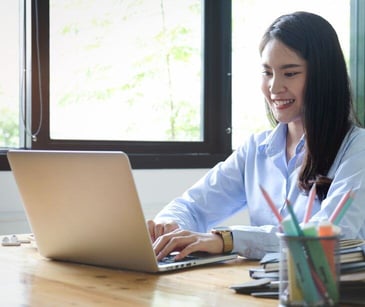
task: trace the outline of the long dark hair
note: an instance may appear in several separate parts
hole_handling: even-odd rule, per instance
[[[306,12],[295,12],[295,13],[282,16],[275,20],[265,33],[260,44],[260,54],[271,39],[279,40],[307,61],[307,75],[303,111],[303,122],[306,139],[306,148],[305,157],[298,176],[299,187],[307,192],[316,181],[317,194],[321,200],[325,198],[332,180],[327,175],[345,136],[354,122],[354,117],[350,84],[345,61],[336,32],[330,24],[320,16]],[[270,111],[269,119],[273,120],[273,116]]]

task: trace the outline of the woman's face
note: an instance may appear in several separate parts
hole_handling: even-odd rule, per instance
[[[278,40],[274,39],[269,41],[263,50],[261,56],[263,70],[262,83],[261,88],[266,100],[272,111],[274,116],[278,122],[293,124],[298,124],[302,125],[301,119],[306,79],[307,69],[306,61],[296,53]]]

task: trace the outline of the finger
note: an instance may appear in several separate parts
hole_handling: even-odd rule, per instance
[[[212,234],[198,234],[194,236],[194,239],[192,243],[185,246],[175,258],[176,260],[180,260],[192,253],[199,251],[206,252],[213,254],[221,253],[222,249],[222,243],[223,243],[220,237],[216,235]]]
[[[160,260],[170,254],[171,252],[183,250],[186,246],[195,241],[194,236],[189,233],[183,232],[184,233],[179,232],[181,233],[173,233],[165,235],[159,238],[157,245],[155,247],[155,251],[157,255],[157,259]]]
[[[163,235],[164,234],[175,231],[176,230],[179,228],[178,224],[174,222],[168,222],[170,223],[165,223],[164,226],[164,231]]]
[[[148,220],[147,222],[147,226],[152,242],[154,242],[156,237],[155,234],[155,224],[153,220]]]
[[[155,240],[161,236],[165,233],[165,225],[162,223],[155,223],[154,231],[155,235]]]
[[[173,222],[169,223],[156,223],[156,222],[152,220],[148,220],[147,223],[148,231],[149,231],[152,242],[154,242],[157,238],[166,233],[171,232],[179,227],[178,226],[177,224]]]
[[[183,259],[192,253],[196,252],[201,251],[201,249],[200,244],[196,241],[195,241],[190,244],[186,245],[185,248],[184,248],[175,256],[175,260],[178,261]]]
[[[162,234],[159,236],[157,237],[156,235],[156,239],[153,243],[153,248],[157,256],[161,251],[169,242],[175,234],[176,233],[172,232],[167,234]],[[155,226],[155,230],[156,232],[156,228]]]
[[[155,223],[153,232],[154,234],[154,238],[153,242],[159,237],[163,235],[174,231],[179,228],[178,224],[174,222],[170,222],[166,223]]]

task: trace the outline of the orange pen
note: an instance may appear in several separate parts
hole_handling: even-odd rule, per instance
[[[321,242],[327,258],[329,266],[334,277],[336,276],[335,252],[335,241],[332,239],[322,239]],[[331,237],[335,235],[335,232],[334,232],[332,223],[328,221],[321,221],[318,225],[318,227],[317,232],[319,237]]]

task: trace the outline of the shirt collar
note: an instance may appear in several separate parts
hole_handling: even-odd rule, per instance
[[[287,130],[287,124],[279,123],[267,136],[258,146],[258,152],[262,153],[266,153],[268,156],[272,156],[284,150],[285,146]],[[296,154],[302,151],[305,143],[305,136],[304,133],[296,147]]]

